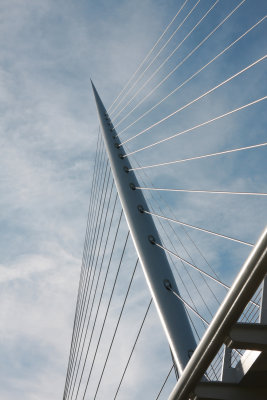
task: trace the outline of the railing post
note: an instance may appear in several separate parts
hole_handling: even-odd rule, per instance
[[[191,328],[186,312],[183,305],[173,294],[168,288],[169,284],[175,292],[179,292],[167,258],[165,252],[153,243],[161,243],[155,224],[151,216],[142,212],[142,209],[149,209],[146,201],[141,191],[134,188],[139,185],[134,172],[130,171],[131,165],[128,159],[123,157],[125,153],[119,139],[115,137],[116,133],[109,119],[105,108],[93,84],[92,84],[104,140],[105,145],[114,179],[131,235],[143,269],[146,280],[148,285],[170,346],[175,361],[180,375],[183,371],[189,359],[196,347],[196,343]]]

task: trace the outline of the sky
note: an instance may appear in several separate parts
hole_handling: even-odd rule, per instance
[[[109,107],[181,6],[183,1],[139,0],[134,1],[0,0],[0,36],[1,48],[0,67],[1,153],[0,186],[1,217],[0,304],[0,397],[6,400],[42,400],[62,397],[64,386],[83,248],[98,129],[97,115],[90,83],[92,79],[105,105]],[[266,149],[262,148],[230,156],[160,168],[148,169],[137,174],[139,178],[158,187],[251,191],[266,191]],[[198,130],[136,154],[136,159],[142,166],[266,142],[266,101]],[[177,218],[254,243],[264,228],[266,219],[266,198],[207,197],[184,194],[162,193],[161,206],[166,216],[174,214]],[[132,151],[229,111],[266,95],[266,61],[263,61],[218,90],[128,143],[126,149]],[[129,138],[189,102],[266,54],[266,19],[250,34],[161,105],[124,132],[120,138]],[[161,86],[138,108],[118,126],[118,133],[200,68],[266,14],[266,3],[261,0],[247,0],[233,16]],[[146,398],[153,399],[170,365],[170,359],[154,307],[144,337],[150,338],[149,346],[145,341],[135,359],[136,367],[130,370],[122,399],[134,399],[146,392]],[[181,60],[240,2],[221,0],[193,33],[114,121],[115,125]],[[231,283],[251,249],[225,243],[219,239],[192,232],[192,236],[217,271]],[[137,85],[136,89],[150,76],[211,6],[215,1],[201,0],[195,10]],[[139,321],[150,298],[139,268],[129,319]],[[174,30],[197,1],[190,0],[169,32]],[[114,387],[112,368],[106,378],[106,389],[99,394],[104,398]],[[121,334],[126,337],[132,333],[126,319]],[[128,353],[129,347],[123,345],[118,349],[121,360]],[[145,392],[138,391],[139,380],[145,380]],[[131,243],[128,257],[132,262],[134,251]],[[114,304],[110,326],[117,316]],[[146,194],[156,209],[158,203]],[[173,377],[165,396],[174,383]],[[173,227],[186,240],[179,228]],[[192,248],[192,256],[197,257],[196,251]],[[122,235],[127,231],[124,223]]]

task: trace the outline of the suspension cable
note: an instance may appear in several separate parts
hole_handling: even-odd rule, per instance
[[[188,38],[201,23],[217,4],[218,4],[219,0],[216,0],[208,10],[194,26],[190,31],[184,38],[175,48],[165,59],[159,66],[149,77],[139,89],[132,98],[131,102],[137,94],[147,85],[166,63]],[[121,119],[115,124],[115,125],[116,130],[118,126],[132,113],[135,108],[136,110],[136,106],[131,110]]]
[[[87,250],[85,256],[85,260],[86,272],[84,280],[83,289],[83,294],[81,298],[80,308],[77,331],[79,336],[80,327],[83,316],[84,310],[84,306],[87,294],[87,288],[90,281],[92,270],[91,265],[91,261],[94,249],[96,245],[97,230],[95,226],[96,222],[102,214],[104,209],[103,197],[108,168],[108,161],[106,160],[105,166],[99,174],[100,178],[99,179],[99,183],[100,189],[98,193],[95,197],[95,203],[94,208],[96,208],[95,213],[94,211],[91,223],[91,230],[90,234],[88,238],[89,245],[87,246]],[[101,170],[100,166],[101,164],[97,167]]]
[[[93,298],[90,310],[89,316],[85,330],[85,333],[83,341],[77,368],[74,382],[72,392],[73,393],[76,383],[78,373],[82,356],[86,339],[91,318],[91,316],[94,304],[95,297],[97,290],[100,276],[102,269],[102,262],[100,265],[97,279]],[[108,201],[106,208],[106,212],[102,229],[101,237],[100,242],[98,249],[98,253],[96,259],[97,260],[95,265],[94,272],[94,276],[96,272],[99,256],[100,248],[101,248],[104,231],[106,226],[108,213],[112,195],[114,187],[114,185],[112,185]],[[92,294],[94,278],[95,277],[93,276],[89,297],[87,303],[85,315],[84,320],[84,324],[88,313],[89,306],[91,294]],[[78,348],[76,361],[77,361],[80,347],[82,339],[82,335],[81,335]],[[111,220],[113,216],[117,200],[117,195],[116,198],[114,205]],[[74,370],[75,372],[75,368],[74,366]]]
[[[210,314],[212,314],[202,295],[188,270],[185,266],[182,260],[180,260],[185,270],[197,291],[200,297],[207,308]],[[183,279],[176,265],[171,257],[169,257],[171,262],[174,266],[179,277],[186,291],[188,296],[195,307],[197,308],[193,299],[186,286],[183,281]],[[194,264],[194,262],[188,251],[170,222],[167,222],[170,228],[176,237],[191,260]],[[193,243],[201,255],[216,277],[219,279],[218,275],[216,273],[213,268],[212,268],[198,248],[194,243],[190,236],[184,227],[182,228]],[[219,300],[210,286],[209,283],[204,276],[200,274],[201,277],[208,287],[211,293],[214,297],[219,305]],[[172,240],[166,231],[165,228],[160,219],[159,218],[159,222],[168,239],[171,244],[173,249],[177,252]],[[192,319],[190,315],[186,309],[188,317],[199,340],[200,338],[196,328]],[[140,166],[140,163],[134,158],[136,164]],[[148,176],[145,171],[142,171],[144,175]],[[154,211],[153,207],[150,204],[150,208]],[[160,206],[158,205],[160,211],[163,212]],[[144,180],[141,178],[142,182]]]
[[[136,71],[133,76],[127,84],[126,86],[128,86],[128,85],[136,75],[144,64],[145,62],[152,53],[155,48],[167,31],[174,21],[178,16],[189,0],[185,0],[181,7],[173,19],[164,31],[156,43],[150,51],[146,57]],[[116,110],[121,103],[122,101],[132,89],[135,85],[137,83],[134,83],[124,94],[121,99],[117,104],[113,110],[112,109],[111,115]]]
[[[69,393],[70,393],[70,389],[72,385],[73,379],[75,372],[77,361],[78,360],[80,347],[84,331],[84,327],[88,310],[91,294],[91,288],[89,291],[89,296],[88,301],[86,301],[89,287],[90,285],[90,275],[92,274],[89,274],[89,279],[86,280],[86,283],[84,287],[83,302],[80,314],[80,318],[78,327],[77,332],[75,344],[71,370],[70,379],[69,383],[68,388]],[[105,200],[104,200],[102,210],[101,217],[101,221],[102,219],[104,208],[104,204]],[[93,279],[91,283],[91,287],[92,286],[94,278],[95,273],[95,269],[94,267]],[[104,199],[106,198],[107,190],[106,190],[105,194]],[[93,265],[92,264],[91,269],[92,270],[93,269]],[[104,224],[105,226],[106,221],[106,219]],[[66,398],[68,398],[69,394],[68,395]],[[85,305],[86,303],[86,307],[85,309]],[[101,244],[100,242],[99,247]]]
[[[200,156],[197,156],[184,159],[176,160],[168,162],[155,164],[151,165],[134,168],[129,169],[129,171],[137,170],[140,169],[144,169],[162,166],[170,165],[190,161],[208,158],[221,155],[232,153],[236,152],[241,151],[258,148],[261,147],[265,147],[267,144],[267,142],[258,144],[255,145],[247,146],[239,148],[227,150],[220,152],[212,153]],[[231,193],[234,194],[242,194],[242,193],[234,192],[236,193]],[[245,194],[251,194],[249,193],[243,193]]]
[[[148,127],[122,143],[125,143],[132,140],[137,137],[160,124],[175,115],[184,110],[193,104],[202,99],[208,95],[212,93],[219,88],[230,82],[234,79],[250,69],[266,59],[267,55],[265,53],[265,55],[256,60],[236,73],[221,82],[202,94],[196,98],[192,100],[176,110]]]
[[[146,310],[145,314],[138,332],[133,346],[131,350],[130,354],[125,367],[123,373],[116,391],[115,395],[113,399],[114,400],[116,399],[121,386],[123,380],[129,365],[132,355],[134,351],[140,335],[146,319],[152,303],[152,299],[150,299],[148,306]]]
[[[172,188],[161,188],[137,186],[135,188],[140,190],[159,191],[176,192],[195,193],[199,193],[218,194],[223,194],[238,195],[242,195],[261,196],[266,196],[267,194],[267,193],[263,192],[244,192],[224,191],[204,190],[200,190],[182,189],[176,188],[178,189]]]
[[[157,396],[155,400],[158,400],[168,380],[170,375],[174,368],[174,366],[173,364],[169,371],[166,378],[165,379]]]
[[[168,221],[192,228],[213,235],[226,239],[242,244],[252,247],[254,246],[254,244],[235,238],[225,235],[200,227],[193,225],[177,220],[154,213],[147,210],[142,211],[147,214],[152,215],[158,218],[161,218]]]
[[[104,154],[103,141],[100,132],[100,126],[99,128],[99,153],[98,162],[96,166],[96,171],[97,171],[95,179],[93,183],[93,187],[91,193],[93,201],[92,202],[92,206],[90,212],[91,215],[89,223],[89,230],[87,238],[87,242],[85,246],[84,245],[83,255],[84,253],[85,266],[87,263],[89,251],[89,245],[92,234],[94,231],[93,227],[94,227],[95,212],[94,212],[97,199],[99,194],[99,190],[97,191],[98,186],[99,186],[102,180],[104,168],[101,168],[101,163],[103,162],[104,158]],[[99,182],[99,185],[96,184]]]
[[[97,191],[97,187],[96,182],[101,182],[102,180],[103,172],[100,167],[104,153],[103,150],[103,143],[100,134],[100,129],[99,132],[99,152],[96,165],[96,172],[91,193],[92,204],[90,210],[90,219],[88,222],[88,228],[86,232],[85,241],[83,251],[82,263],[84,264],[84,271],[88,263],[88,255],[90,251],[89,244],[91,240],[92,236],[94,220],[96,212],[94,212],[95,208],[95,202],[99,195],[99,191]],[[84,291],[85,277],[88,271],[86,271],[83,276],[82,287],[82,295]],[[80,313],[81,303],[82,296],[79,302],[79,311]]]
[[[87,345],[87,350],[82,370],[80,377],[75,399],[76,400],[79,392],[82,379],[86,363],[90,348],[92,339],[94,332],[95,327],[98,316],[101,303],[107,279],[108,274],[110,269],[111,261],[114,251],[115,246],[117,239],[118,233],[120,226],[123,213],[123,211],[121,211],[118,224],[117,225],[115,236],[114,238],[110,256],[104,280],[102,287],[101,294],[99,300],[97,309],[90,337],[88,347]]]
[[[98,214],[96,213],[97,207],[99,203],[99,197],[101,193],[101,188],[103,177],[105,177],[105,167],[104,160],[105,162],[105,156],[104,145],[101,135],[100,138],[100,152],[99,161],[97,167],[97,171],[98,175],[96,176],[95,183],[95,193],[93,197],[93,202],[92,206],[90,224],[89,222],[90,227],[90,231],[88,236],[87,243],[86,247],[84,248],[85,258],[85,264],[87,267],[92,244],[92,239],[95,232],[95,225],[96,219]],[[102,166],[104,163],[104,168],[103,166]]]
[[[141,74],[135,83],[132,87],[133,88],[140,80],[144,75],[145,73],[159,56],[163,50],[174,36],[183,25],[200,2],[202,0],[198,0],[183,20],[175,30],[169,38],[161,48],[146,68]],[[121,113],[132,101],[140,91],[145,86],[147,81],[146,81],[144,85],[143,85],[138,89],[134,95],[126,104],[113,118],[115,120]]]
[[[214,57],[208,62],[180,84],[167,95],[164,97],[135,120],[127,126],[117,134],[118,137],[131,127],[138,122],[161,104],[180,89],[194,78],[201,72],[205,69],[230,49],[243,38],[260,24],[267,18],[265,15],[264,17],[259,20],[245,32],[232,42]],[[141,99],[131,111],[131,113],[145,101],[158,87],[158,85],[153,88],[150,92]],[[127,116],[131,115],[129,113]]]
[[[80,365],[81,360],[81,356],[83,352],[84,346],[88,331],[90,321],[96,295],[99,281],[102,270],[104,258],[106,253],[107,245],[109,237],[110,231],[112,224],[115,210],[118,198],[118,194],[116,194],[115,200],[109,225],[108,231],[104,248],[101,261],[98,275],[97,282],[95,289],[92,303],[86,329],[86,333],[85,335],[81,353],[79,363],[77,370],[75,379],[74,386],[75,388],[76,383],[77,375]]]
[[[79,303],[81,293],[83,273],[84,269],[84,265],[83,261],[82,261],[78,291],[76,304],[75,311],[75,315],[73,325],[71,341],[70,349],[69,353],[68,364],[65,383],[63,396],[63,400],[65,397],[66,389],[69,375],[70,361],[72,356],[74,339],[76,327]],[[90,195],[88,211],[86,228],[85,241],[86,244],[89,228],[89,222],[91,214],[90,213],[92,204],[92,200],[93,196],[92,195],[93,191],[96,172],[97,159],[98,155],[98,150],[100,134],[98,131],[97,141],[96,152],[95,151],[94,163],[92,183],[92,190]],[[82,260],[84,260],[84,256],[83,254]],[[84,243],[84,247],[85,249],[85,245]]]
[[[109,357],[113,344],[115,338],[120,322],[124,309],[128,296],[135,274],[139,260],[140,259],[137,259],[127,290],[119,316],[113,335],[109,348],[101,373],[96,390],[94,397],[94,400],[96,399],[97,395],[102,379],[104,373]]]
[[[181,300],[184,305],[188,308],[196,315],[208,326],[209,326],[209,322],[198,313],[192,306],[188,303],[177,293],[171,288],[169,289],[167,290],[169,290],[180,300]]]
[[[224,288],[229,290],[230,288],[230,287],[218,279],[212,276],[198,267],[181,257],[177,254],[166,248],[158,243],[155,242],[154,244],[162,249],[168,253],[181,260],[186,264],[193,268],[199,272],[205,275],[219,284],[224,287]],[[257,303],[251,300],[249,302],[258,307],[261,307]]]
[[[77,361],[79,349],[77,353],[77,346],[80,346],[81,340],[83,333],[89,301],[90,301],[91,291],[89,291],[90,282],[91,274],[92,270],[94,269],[92,283],[95,275],[94,261],[95,254],[98,242],[98,239],[103,216],[104,215],[105,201],[110,178],[110,168],[107,176],[108,167],[108,163],[106,163],[106,167],[102,189],[101,200],[99,204],[98,215],[100,214],[100,218],[98,217],[100,221],[98,225],[98,228],[94,234],[94,242],[90,256],[89,265],[91,264],[90,273],[86,276],[90,278],[86,280],[84,292],[83,301],[81,306],[80,319],[79,318],[78,332],[76,337],[76,341],[74,350],[74,354],[76,353],[74,360],[74,367],[72,367],[71,375],[71,380],[70,385],[71,385],[73,378]],[[84,313],[87,297],[89,292],[89,298],[87,303],[86,312]],[[105,185],[106,184],[105,194],[103,193]],[[106,181],[106,175],[107,177],[107,184]]]
[[[78,310],[76,328],[74,335],[74,338],[72,354],[70,362],[70,366],[67,386],[66,391],[67,393],[69,386],[70,380],[72,373],[75,356],[77,345],[77,341],[79,337],[80,332],[81,320],[83,314],[84,300],[84,294],[86,291],[86,286],[88,275],[89,266],[86,269],[85,277],[83,280],[83,285],[81,289],[80,305]],[[100,175],[100,183],[104,175],[104,179],[102,188],[100,191],[103,197],[103,195],[105,178],[106,176],[107,167],[108,165],[106,163],[106,168],[104,174],[99,173],[99,164],[97,167],[97,172],[99,177]],[[85,268],[88,264],[88,259],[87,255],[89,251],[89,249],[88,244],[84,246],[86,246],[86,250],[84,253],[84,260]],[[103,162],[102,161],[102,158],[104,153],[101,150],[99,157],[99,163]],[[90,233],[87,237],[87,244],[90,236]],[[97,214],[101,212],[99,206]],[[94,232],[92,243],[95,237],[95,233]],[[100,142],[100,148],[101,146],[101,140]],[[89,278],[90,280],[90,276],[89,274]],[[94,219],[94,214],[93,217]],[[91,274],[91,269],[90,272]]]
[[[171,257],[169,257],[169,259],[175,268],[176,272],[178,275],[183,285],[188,296],[193,304],[195,308],[197,308],[195,302],[188,289],[176,265]],[[212,314],[201,293],[195,283],[190,273],[189,273],[182,260],[180,260],[188,276],[195,288],[207,309],[211,316],[212,316]],[[172,247],[175,251],[177,251],[172,240],[166,231],[166,230],[160,219],[159,218],[159,222]],[[186,309],[186,312],[195,332],[199,340],[200,340],[200,336],[199,335],[196,327],[190,315]],[[177,238],[186,252],[189,257],[191,258],[190,254],[189,253],[183,244],[181,240],[175,231],[175,233]],[[150,208],[154,211],[152,206],[150,203]],[[164,246],[164,243],[161,237],[161,242],[162,242]],[[169,223],[169,224],[171,228],[171,224]]]
[[[222,55],[243,38],[254,29],[261,23],[266,19],[266,16],[261,19],[244,33],[235,40],[214,57],[207,63],[180,84],[167,95],[154,105],[142,114],[136,119],[117,134],[117,137],[121,136],[123,133],[146,116],[152,111],[160,105],[172,95],[182,88],[184,86],[210,65]],[[140,101],[131,111],[127,116],[128,116],[138,107],[156,90],[158,86],[156,87],[140,100]]]
[[[177,254],[168,249],[162,245],[158,243],[155,242],[155,245],[159,247],[168,253],[174,256],[189,266],[193,268],[202,274],[206,276],[222,286],[226,289],[228,290],[231,288],[218,279],[212,276],[206,272],[190,262],[181,257]]]
[[[192,243],[211,270],[215,276],[219,279],[219,277],[215,270],[214,270],[205,257],[194,241],[191,237],[191,236],[187,231],[185,227],[181,226],[183,230]],[[174,230],[173,225],[168,222],[170,228],[174,234],[180,242],[187,253],[188,253],[177,234],[176,230]],[[161,195],[159,192],[159,198],[165,203],[171,214],[173,214],[172,210],[168,205],[165,200]],[[133,156],[133,158],[135,162],[138,166],[141,166],[139,162],[137,161],[135,156]],[[146,177],[149,181],[149,178],[145,170],[142,170],[142,172]],[[164,231],[166,231],[165,230],[159,218],[159,221]],[[158,207],[162,214],[163,212],[160,206]],[[154,189],[154,186],[152,182],[150,182],[151,185]],[[218,300],[216,296],[215,297],[215,298],[218,303]],[[145,183],[143,179],[141,177],[141,180]],[[170,242],[172,242],[170,238],[169,237]],[[154,211],[153,208],[152,206],[152,211]],[[125,147],[127,150],[127,145]],[[174,245],[173,248],[175,248]]]
[[[187,56],[182,59],[180,63],[179,63],[161,80],[153,89],[150,93],[144,97],[146,98],[154,91],[166,81],[169,77],[195,53],[212,35],[230,18],[246,0],[242,0],[222,21],[198,44],[192,51],[187,54]]]
[[[122,263],[122,262],[125,252],[126,247],[128,242],[130,231],[128,231],[127,234],[123,249],[120,260],[117,270],[111,293],[110,296],[106,311],[102,325],[97,344],[93,359],[91,365],[90,369],[89,374],[85,388],[82,400],[84,400],[88,387],[91,375],[94,365],[102,335],[105,325],[110,306],[113,296],[118,277]]]
[[[182,259],[180,259],[181,262],[188,276],[199,295],[204,305],[207,309],[211,317],[212,317],[212,313],[204,298],[187,268],[186,268]],[[159,220],[160,224],[166,235],[173,249],[177,252],[177,250],[174,245],[173,242],[167,233],[161,221]],[[186,253],[193,263],[193,261],[191,256],[189,253],[182,242],[178,235],[176,235],[176,236],[183,248]],[[177,267],[173,261],[171,257],[170,258],[170,259],[175,267],[178,274],[184,286],[185,288],[186,286],[183,281]],[[195,302],[186,287],[186,291],[190,299],[196,308],[197,308]],[[203,279],[205,283],[207,283],[204,278],[201,273],[201,278]],[[192,320],[190,319],[193,325],[193,326],[195,330],[195,327]],[[165,246],[163,240],[161,239],[163,246]],[[209,289],[211,288],[208,285]],[[152,210],[153,212],[153,207]]]
[[[85,263],[84,263],[88,247],[88,243],[89,237],[91,232],[90,231],[91,226],[90,226],[93,214],[93,200],[95,197],[96,186],[97,176],[97,172],[99,171],[98,166],[98,158],[99,152],[95,157],[95,161],[93,175],[92,185],[92,189],[90,195],[89,208],[88,213],[88,217],[86,229],[85,240],[83,251],[82,262],[85,268]],[[100,128],[99,126],[96,152],[98,152],[98,147],[100,147],[100,141],[101,143],[100,136]]]
[[[267,99],[267,96],[264,96],[244,105],[227,112],[211,119],[180,132],[176,133],[175,134],[168,137],[155,142],[151,144],[138,149],[127,154],[123,157],[125,157],[147,149],[155,146],[162,143],[170,140],[181,135],[192,131],[196,129],[207,125],[211,123],[233,114],[237,112],[245,109],[249,107]],[[122,147],[123,143],[119,145]]]

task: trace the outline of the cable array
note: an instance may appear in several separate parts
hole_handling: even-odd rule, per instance
[[[124,157],[125,157],[150,148],[162,143],[173,139],[184,134],[192,131],[224,118],[237,112],[245,109],[251,106],[263,101],[267,99],[267,95],[251,102],[222,114],[213,118],[182,131],[180,131],[168,137],[155,142],[149,145],[140,148],[125,155]],[[252,147],[257,147],[266,146],[266,142],[261,144],[255,145]],[[241,148],[241,150],[247,149],[245,148]],[[207,157],[207,155],[203,156],[200,157]],[[234,151],[238,151],[240,150],[236,150]],[[121,147],[123,144],[122,142]],[[216,152],[215,155],[217,155]]]
[[[154,50],[160,42],[161,40],[170,28],[185,6],[188,2],[190,0],[185,0],[185,1],[180,8],[174,17],[160,36],[159,38],[149,52],[130,79],[114,101],[108,110],[109,112],[120,96],[121,97],[120,101],[117,104],[113,109],[112,114],[115,110],[120,104],[123,99],[133,87],[133,85],[129,88],[127,92],[122,95],[122,94],[126,89],[129,85],[131,81],[132,81],[153,52]]]
[[[167,74],[153,90],[153,91],[157,89],[160,86],[181,66],[201,47],[223,24],[233,15],[246,0],[242,0],[223,20],[200,42],[192,51],[188,53],[186,57],[185,56],[179,64],[170,72]]]
[[[146,116],[179,90],[181,89],[194,78],[196,77],[209,66],[229,50],[242,39],[248,35],[252,31],[262,23],[266,20],[266,15],[253,25],[246,31],[226,47],[208,62],[203,66],[195,72],[188,78],[180,84],[167,95],[149,109],[130,124],[119,132],[118,136],[119,136],[134,125],[136,123]],[[144,97],[142,99],[127,115],[127,117],[152,94],[157,87]]]
[[[245,260],[256,240],[265,218],[267,192],[263,177],[267,143],[263,128],[265,116],[264,69],[267,56],[262,37],[266,26],[266,18],[261,9],[253,14],[248,1],[242,0],[227,4],[219,0],[182,0],[166,27],[108,109],[111,116],[109,123],[118,147],[125,151],[121,158],[128,159],[133,166],[124,172],[137,175],[139,185],[130,188],[144,193],[149,209],[139,206],[144,218],[153,218],[161,240],[150,243],[165,253],[176,280],[179,293],[170,286],[166,288],[184,308],[198,344],[228,290],[241,262]],[[107,386],[111,387],[110,399],[124,398],[123,390],[127,391],[127,379],[134,368],[133,354],[141,349],[141,334],[146,339],[144,327],[149,315],[152,319],[152,299],[142,301],[141,314],[133,324],[132,329],[137,334],[128,341],[125,361],[118,360],[121,368],[114,368],[114,358],[124,331],[130,307],[137,299],[139,261],[136,256],[113,180],[102,137],[99,132],[96,147],[82,261],[64,391],[63,400],[102,399]],[[261,310],[260,303],[263,290],[261,286],[251,299],[241,316],[239,321],[258,322]],[[168,372],[159,390],[151,390],[151,399],[159,400],[177,371],[173,356],[169,354]],[[206,380],[220,380],[224,348],[222,347],[206,372]],[[236,365],[245,352],[237,349],[232,352],[232,366]]]

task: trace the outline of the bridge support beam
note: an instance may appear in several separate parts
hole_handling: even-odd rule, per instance
[[[257,324],[241,323],[237,323],[232,327],[230,331],[229,336],[226,341],[226,345],[231,348],[239,349],[254,350],[263,351],[267,351],[267,325]]]
[[[230,331],[239,318],[246,306],[265,277],[267,270],[267,227],[257,242],[234,282],[225,299],[218,310],[206,332],[200,342],[178,382],[170,395],[169,400],[188,400],[190,393],[193,393],[198,383],[223,344],[226,341]],[[252,396],[250,399],[256,398]]]
[[[250,400],[256,399],[259,400],[266,400],[267,385],[262,387],[246,386],[242,386],[235,384],[226,383],[218,382],[202,382],[197,385],[194,392],[195,397],[192,397],[192,400],[196,399],[199,400]]]
[[[131,234],[136,249],[152,296],[171,349],[172,353],[180,375],[181,375],[196,347],[196,343],[191,328],[183,303],[176,298],[170,290],[170,285],[175,292],[179,293],[175,280],[165,253],[162,249],[154,245],[155,242],[161,243],[155,224],[151,216],[142,212],[142,209],[149,209],[142,192],[134,188],[139,185],[134,172],[130,171],[131,165],[128,159],[124,157],[125,153],[123,148],[120,144],[120,140],[116,137],[116,133],[109,118],[106,110],[93,84],[92,84],[105,145],[114,179],[123,209]]]

